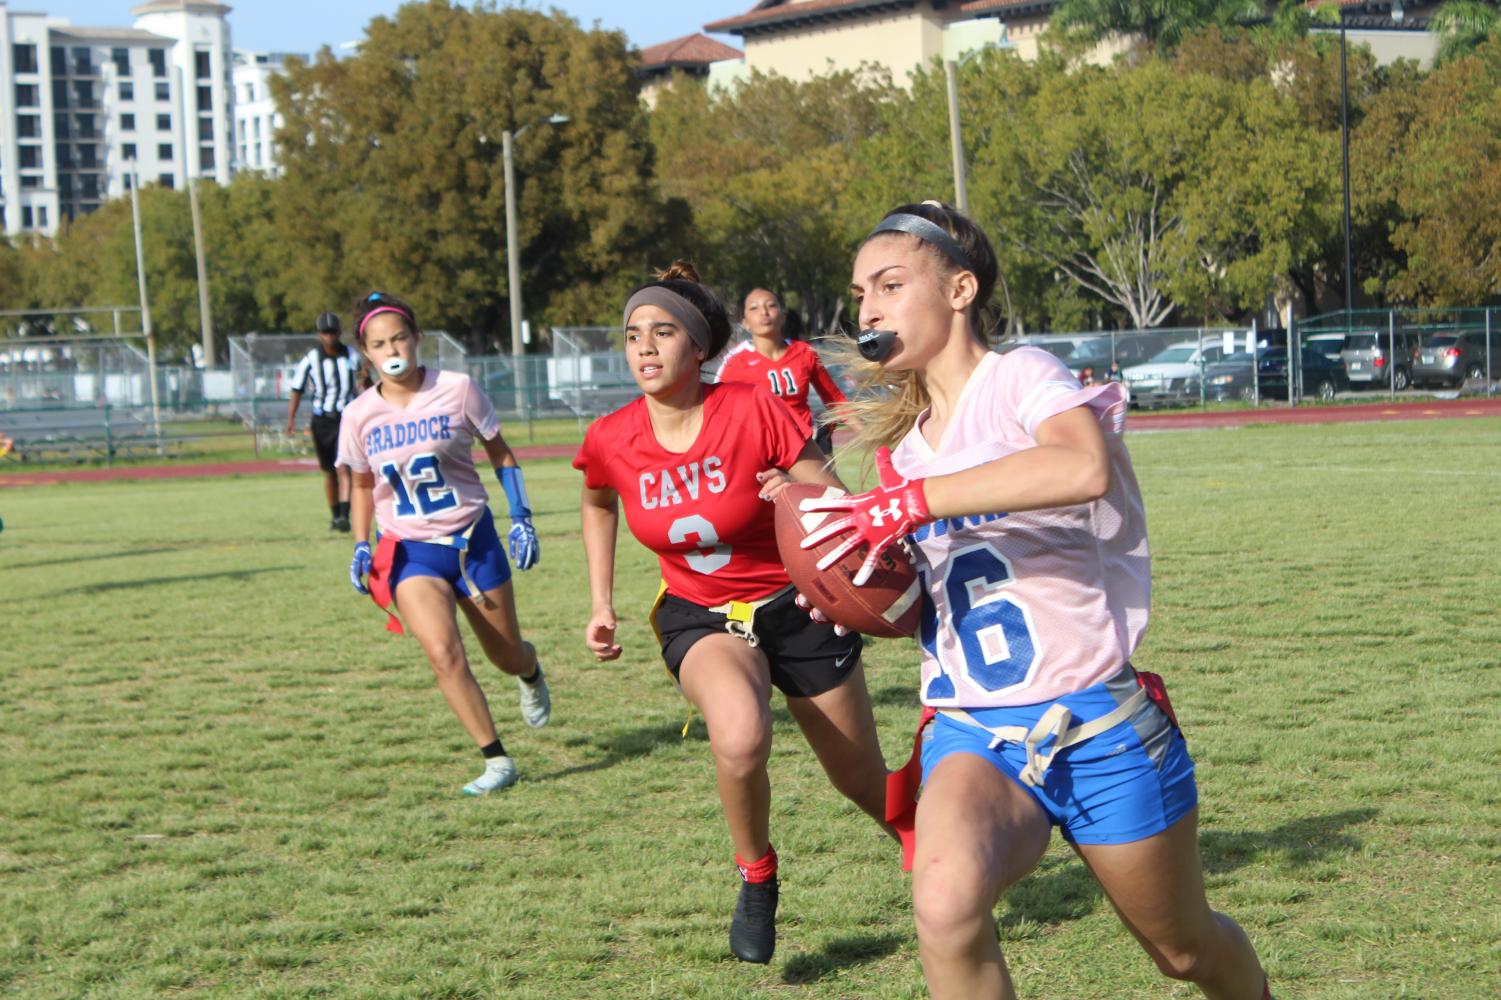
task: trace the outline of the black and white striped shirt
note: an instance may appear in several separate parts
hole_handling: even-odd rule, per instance
[[[349,345],[341,345],[343,353],[331,358],[319,347],[310,350],[298,364],[292,377],[291,386],[293,390],[312,395],[313,415],[338,414],[359,394],[356,378],[361,359],[356,349]]]

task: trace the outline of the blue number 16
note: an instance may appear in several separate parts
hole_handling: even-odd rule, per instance
[[[424,518],[458,505],[458,499],[452,487],[447,486],[436,455],[432,453],[423,453],[410,457],[403,474],[394,463],[387,463],[381,467],[381,473],[394,491],[396,517],[403,518],[420,517]]]
[[[982,689],[993,693],[1025,682],[1038,661],[1040,653],[1026,608],[1011,598],[996,594],[1015,580],[1008,562],[986,541],[953,553],[949,559],[943,586],[950,617],[949,626],[958,638],[962,661],[951,664],[937,648],[938,618],[924,579],[919,636],[920,645],[939,662],[940,673],[928,683],[924,700],[941,702],[956,697],[953,675],[956,670]]]

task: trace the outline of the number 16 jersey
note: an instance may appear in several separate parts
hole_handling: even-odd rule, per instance
[[[1119,383],[1083,388],[1060,360],[1039,348],[1023,347],[1004,355],[987,354],[969,377],[936,449],[921,436],[921,418],[893,453],[893,465],[907,479],[956,473],[1037,446],[1036,429],[1048,418],[1076,407],[1086,407],[1102,427],[1110,462],[1111,481],[1106,495],[1088,504],[1019,512],[998,512],[936,521],[912,532],[924,594],[918,637],[923,650],[921,700],[935,707],[984,708],[1035,704],[1086,688],[1115,674],[1134,652],[1146,627],[1150,594],[1150,565],[1143,504],[1123,439],[1126,396]]]
[[[706,607],[714,607],[732,600],[755,600],[787,586],[790,581],[777,550],[773,504],[760,499],[756,473],[771,467],[787,469],[796,461],[806,439],[786,407],[763,388],[744,384],[705,385],[701,429],[688,451],[672,453],[657,442],[644,397],[592,423],[573,462],[590,489],[612,488],[620,497],[630,530],[640,543],[658,555],[663,578],[670,593]]]
[[[341,418],[338,463],[358,473],[373,472],[375,513],[381,531],[404,541],[422,541],[457,534],[469,526],[488,503],[488,495],[479,478],[472,455],[475,439],[493,439],[499,432],[499,423],[491,402],[466,374],[427,368],[419,390],[403,409],[387,401],[374,386],[346,407]]]

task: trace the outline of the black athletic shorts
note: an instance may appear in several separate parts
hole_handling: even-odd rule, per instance
[[[340,421],[340,414],[332,414],[312,415],[310,426],[320,468],[327,472],[334,471],[338,448]]]
[[[759,642],[757,648],[768,658],[771,682],[788,697],[811,697],[839,687],[860,659],[864,641],[858,633],[838,637],[832,625],[813,622],[808,613],[795,605],[796,591],[791,588],[755,612],[753,627]],[[676,680],[688,649],[708,635],[725,634],[726,615],[668,593],[654,614],[654,622],[661,639],[663,660]]]

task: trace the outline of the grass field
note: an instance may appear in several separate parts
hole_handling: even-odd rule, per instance
[[[580,642],[588,596],[577,529],[577,474],[561,460],[528,465],[544,561],[517,581],[524,627],[543,651],[554,693],[553,725],[535,733],[519,724],[514,685],[487,666],[476,668],[524,781],[506,793],[475,801],[457,795],[479,759],[439,697],[415,643],[385,635],[376,609],[347,588],[348,542],[328,534],[316,475],[0,489],[0,966],[0,992],[23,997],[697,997],[900,998],[924,995],[898,851],[831,790],[780,704],[773,758],[773,831],[784,878],[778,953],[768,968],[730,960],[724,938],[737,885],[701,721],[680,739],[685,707],[664,676],[643,617],[657,580],[653,563],[627,538],[620,547],[624,661],[595,666]],[[1131,440],[1150,515],[1157,578],[1153,622],[1138,664],[1166,674],[1200,769],[1203,845],[1212,900],[1247,926],[1282,998],[1494,998],[1501,983],[1501,619],[1496,615],[1501,548],[1501,435],[1494,419],[1136,435]],[[1059,845],[997,909],[1002,940],[1024,997],[1109,999],[1195,996],[1158,978],[1072,855]],[[916,662],[908,642],[875,641],[867,663],[888,761],[904,760],[915,716]]]

